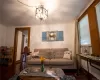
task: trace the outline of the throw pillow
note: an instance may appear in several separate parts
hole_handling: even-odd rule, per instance
[[[69,51],[65,51],[64,54],[63,58],[70,59],[71,59],[71,52]]]
[[[39,55],[39,51],[35,52],[34,51],[34,56],[38,56]]]
[[[39,51],[34,51],[36,52],[32,52],[31,56],[32,54],[32,58],[34,56],[39,56]]]

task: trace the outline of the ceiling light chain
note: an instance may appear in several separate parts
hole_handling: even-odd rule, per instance
[[[43,5],[39,5],[38,7],[34,6],[31,6],[22,2],[19,0],[17,0],[18,2],[26,6],[31,7],[36,7],[35,16],[36,18],[42,20],[40,21],[47,19],[48,15],[48,10],[45,9]]]

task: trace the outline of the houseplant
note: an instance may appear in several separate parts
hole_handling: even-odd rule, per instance
[[[45,58],[42,56],[40,57],[41,65],[41,72],[44,72],[44,62]]]

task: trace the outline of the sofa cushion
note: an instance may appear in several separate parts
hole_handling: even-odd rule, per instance
[[[60,58],[62,59],[52,59],[50,60],[50,64],[55,65],[72,65],[73,64],[73,60],[66,59]]]
[[[73,63],[73,61],[71,60],[66,59],[62,59],[58,58],[60,59],[45,59],[44,64],[53,65],[72,65]],[[37,59],[32,59],[27,61],[27,64],[31,64],[29,65],[36,64],[41,64],[40,59],[39,59],[35,58]]]
[[[33,59],[29,60],[28,59],[27,64],[41,64],[40,59],[35,58]],[[49,59],[45,59],[44,64],[49,64],[50,60],[49,62]]]
[[[40,61],[41,60],[36,58],[34,59],[34,58],[29,60],[28,59],[27,64],[41,64]]]
[[[42,56],[46,57],[44,58],[50,58],[48,59],[55,58],[63,58],[64,52],[64,51],[68,51],[68,48],[53,48],[49,49],[51,48],[48,48],[44,49],[33,49],[37,51],[38,50],[39,51],[39,55]]]
[[[40,55],[38,56],[42,56],[46,58],[46,59],[50,59],[54,58],[54,53],[48,52],[43,52],[38,54]]]
[[[54,58],[63,58],[64,53],[60,52],[55,52],[54,54]]]
[[[48,56],[47,52],[41,52],[40,51],[39,56],[43,56],[44,58],[48,58]]]

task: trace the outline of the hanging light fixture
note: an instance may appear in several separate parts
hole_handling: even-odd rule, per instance
[[[44,20],[47,19],[48,15],[48,10],[43,7],[45,6],[41,5],[37,6],[32,6],[21,1],[22,0],[17,0],[18,2],[26,6],[31,7],[35,7],[36,8],[35,17],[40,20]]]
[[[48,10],[45,9],[43,5],[41,5],[37,7],[36,10],[36,11],[35,15],[37,19],[43,20],[47,19],[48,15]]]

